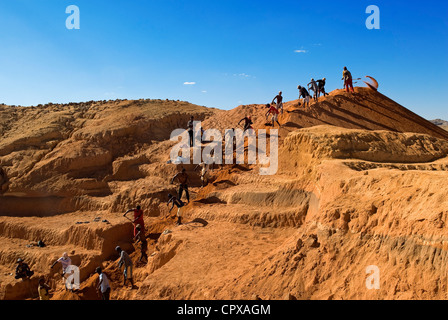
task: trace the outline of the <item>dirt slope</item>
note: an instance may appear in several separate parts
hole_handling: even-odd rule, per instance
[[[0,107],[0,186],[0,235],[3,245],[0,251],[0,296],[4,299],[28,299],[36,297],[36,280],[43,275],[55,290],[53,299],[99,299],[94,289],[98,277],[92,274],[96,266],[102,265],[112,280],[112,299],[325,299],[445,299],[447,294],[446,255],[447,193],[446,182],[448,163],[448,133],[380,94],[364,88],[357,88],[353,96],[338,90],[306,109],[298,105],[298,101],[287,102],[279,121],[285,125],[280,129],[279,170],[274,176],[260,176],[257,165],[234,165],[218,166],[212,171],[209,185],[202,189],[193,164],[185,166],[191,178],[191,203],[185,208],[185,225],[175,226],[175,211],[169,213],[165,204],[168,192],[177,192],[170,179],[180,167],[167,162],[174,142],[168,140],[172,130],[185,127],[190,114],[203,121],[204,128],[231,129],[247,113],[255,118],[255,128],[267,128],[264,107],[258,105],[244,106],[228,111],[215,110],[180,102],[155,100],[94,102],[66,105],[50,105],[31,108]],[[132,243],[132,225],[120,214],[139,203],[145,211],[150,261],[138,264],[138,245]],[[81,270],[81,291],[75,294],[64,291],[58,267],[51,271],[48,266],[66,251]],[[135,273],[137,289],[123,288],[114,250],[117,244],[128,250],[136,264]],[[11,275],[17,257],[23,257],[37,273],[29,282],[15,281]],[[366,289],[366,267],[376,265],[380,271],[380,290]],[[47,248],[28,246],[40,239],[46,242]]]
[[[288,133],[295,130],[320,125],[331,125],[344,128],[372,130],[385,130],[403,132],[425,133],[441,138],[448,139],[448,133],[429,121],[419,116],[380,93],[367,88],[357,87],[354,94],[348,94],[343,90],[335,90],[327,96],[320,98],[318,102],[311,102],[310,106],[304,107],[301,99],[284,103],[284,113],[278,118],[284,128],[280,130],[280,138]],[[237,126],[238,121],[247,115],[251,116],[256,128],[266,127],[266,110],[265,105],[244,105],[229,111],[221,111],[217,117],[207,119],[204,123],[205,128],[229,129]]]

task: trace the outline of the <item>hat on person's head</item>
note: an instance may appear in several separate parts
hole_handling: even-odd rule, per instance
[[[117,251],[122,251],[121,247],[119,246],[118,246],[114,249]]]
[[[17,263],[23,262],[23,259],[19,258],[17,259]]]
[[[136,227],[136,229],[140,230],[141,229],[141,225],[139,224],[137,224]]]

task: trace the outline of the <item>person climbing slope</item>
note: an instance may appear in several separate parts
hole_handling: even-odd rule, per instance
[[[128,213],[133,212],[134,212],[134,217],[132,221],[132,222],[134,226],[134,237],[135,237],[137,233],[136,226],[138,224],[140,225],[143,232],[144,233],[145,232],[144,215],[140,205],[137,205],[135,209],[131,209],[127,210],[123,216],[124,217],[126,217]]]
[[[193,147],[194,145],[194,116],[191,116],[190,119],[187,124],[188,132],[189,133],[190,147]]]
[[[238,122],[238,124],[239,126],[242,121],[246,122],[244,123],[244,127],[243,131],[245,132],[245,131],[253,128],[251,126],[253,123],[250,116],[247,116],[245,117]]]
[[[208,177],[209,165],[204,162],[201,162],[200,164],[196,166],[194,170],[196,171],[199,167],[201,170],[201,177],[200,175],[201,180],[202,188],[206,186],[208,183]]]
[[[127,253],[118,246],[115,248],[119,255],[120,255],[120,259],[118,263],[118,268],[120,268],[124,265],[123,275],[124,273],[124,281],[123,286],[127,286],[126,285],[127,280],[129,280],[131,284],[131,289],[134,289],[133,276],[133,263],[131,259]]]
[[[344,80],[344,87],[346,90],[346,92],[350,92],[349,88],[351,88],[352,93],[354,92],[352,75],[351,74],[347,67],[344,67],[343,73],[343,77],[342,80]]]
[[[312,78],[310,83],[308,85],[309,90],[312,91],[313,91],[313,98],[316,102],[318,99],[318,86],[315,80]]]
[[[71,259],[70,258],[66,252],[64,252],[62,256],[51,265],[51,270],[57,263],[61,263],[62,267],[62,276],[64,277],[67,275],[65,275],[67,267],[71,265],[72,263]]]
[[[299,100],[302,96],[303,98],[304,108],[307,104],[309,107],[310,96],[309,92],[303,87],[299,85],[297,88],[298,88],[299,92]]]
[[[270,108],[269,109],[266,114],[266,117],[268,121],[268,117],[270,113],[273,116],[271,117],[272,123],[272,127],[274,127],[276,121],[280,128],[281,126],[278,120],[279,111],[273,106],[269,105],[271,104],[266,104],[266,108]]]
[[[318,80],[316,81],[318,88],[318,99],[322,93],[324,97],[325,96],[328,95],[325,90],[326,80],[326,78],[322,78],[324,79]]]
[[[169,212],[170,214],[175,205],[178,208],[177,213],[178,220],[177,221],[177,225],[181,225],[182,223],[181,221],[182,217],[182,213],[184,205],[184,204],[181,200],[170,194],[168,194],[168,200],[167,205],[168,207],[171,202],[173,204],[169,210]]]
[[[189,177],[187,173],[185,168],[182,168],[181,172],[177,173],[171,180],[171,185],[172,183],[173,185],[176,178],[179,183],[179,187],[178,196],[179,199],[182,199],[182,196],[184,190],[187,199],[187,203],[189,203],[190,202],[189,191],[188,192]]]
[[[280,91],[278,95],[272,100],[271,104],[274,104],[274,101],[276,101],[276,106],[277,110],[279,110],[283,115],[283,102],[282,91]]]
[[[140,242],[140,245],[141,255],[139,259],[139,262],[142,262],[143,258],[145,258],[147,262],[148,260],[147,252],[148,248],[148,245],[145,234],[142,232],[140,224],[136,226],[137,231],[138,231],[136,236],[134,237],[134,241],[138,242],[136,243]]]
[[[38,288],[39,300],[50,300],[50,293],[49,295],[50,287],[45,283],[45,279],[44,278],[40,278],[38,284]]]
[[[95,271],[99,275],[99,279],[97,287],[97,292],[101,292],[101,296],[102,300],[110,300],[110,295],[111,289],[109,281],[107,276],[104,272],[103,274],[101,267],[97,267]]]

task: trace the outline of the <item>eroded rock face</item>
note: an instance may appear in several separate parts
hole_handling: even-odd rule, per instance
[[[285,112],[280,118],[279,172],[272,176],[259,176],[257,165],[234,165],[218,166],[210,174],[209,184],[203,188],[194,164],[184,165],[191,178],[191,203],[185,208],[182,226],[176,226],[176,211],[168,212],[166,194],[177,192],[177,186],[170,184],[170,179],[181,167],[167,163],[174,142],[169,141],[171,130],[185,127],[191,113],[207,128],[230,129],[247,113],[252,114],[256,127],[266,129],[263,105],[244,106],[228,111],[209,109],[181,102],[154,100],[94,102],[26,108],[0,107],[0,187],[0,236],[3,245],[0,249],[0,297],[8,299],[25,299],[35,290],[35,281],[28,287],[9,276],[18,257],[23,257],[36,272],[36,276],[45,276],[55,290],[55,299],[98,299],[94,289],[98,277],[92,272],[101,264],[113,284],[112,299],[314,299],[445,299],[447,292],[445,265],[448,240],[444,229],[448,222],[446,180],[448,168],[448,134],[380,94],[358,88],[354,97],[337,90],[305,110],[294,101],[285,103]],[[79,294],[69,294],[64,291],[56,270],[50,271],[48,266],[64,252],[69,252],[81,269],[83,283]],[[132,224],[121,215],[138,203],[143,207],[149,244],[148,263],[139,263],[139,246],[132,243]],[[116,244],[129,252],[136,266],[134,272],[138,290],[126,290],[121,287],[122,273],[116,266]],[[381,273],[380,290],[366,289],[366,267],[376,265]],[[43,239],[47,248],[28,247],[29,243]]]
[[[50,105],[40,107],[22,108],[2,107],[2,114],[8,121],[3,124],[0,145],[0,179],[4,205],[0,207],[0,215],[11,215],[13,206],[15,214],[45,216],[45,211],[50,215],[75,211],[86,205],[91,205],[94,198],[109,196],[120,193],[110,189],[114,181],[134,181],[146,177],[145,167],[151,167],[152,151],[151,146],[169,139],[172,131],[178,128],[185,128],[191,114],[200,120],[213,113],[212,110],[186,103],[169,101],[145,100],[133,101],[92,102],[80,104]],[[169,157],[169,143],[159,151],[165,161],[161,161],[162,166]],[[116,206],[113,200],[108,203],[102,202],[102,206]],[[33,213],[33,198],[39,203]]]

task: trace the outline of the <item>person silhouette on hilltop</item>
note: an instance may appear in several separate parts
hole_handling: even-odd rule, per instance
[[[276,107],[278,111],[280,111],[281,114],[283,114],[283,102],[282,91],[280,91],[278,95],[272,100],[271,104],[274,104],[274,101],[276,101]]]
[[[346,68],[348,67],[344,67],[343,73],[343,77],[342,80],[344,80],[344,87],[346,90],[346,92],[350,92],[349,88],[351,88],[351,92],[354,93],[353,82],[352,76],[350,71]]]
[[[299,92],[299,100],[302,96],[303,97],[303,101],[304,107],[308,105],[309,107],[310,97],[311,97],[308,91],[303,87],[299,85],[297,88],[298,88]]]
[[[327,94],[328,96],[328,93],[326,93],[325,88],[326,82],[326,78],[322,78],[324,79],[318,80],[316,82],[318,86],[318,99],[320,96],[320,94],[323,94],[324,98]]]

